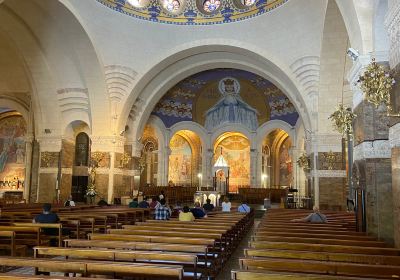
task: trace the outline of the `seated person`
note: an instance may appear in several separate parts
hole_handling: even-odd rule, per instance
[[[194,218],[192,211],[191,213],[190,210],[188,206],[184,206],[183,209],[183,211],[179,213],[179,221],[193,221],[195,220],[195,216]]]
[[[138,204],[139,206],[138,201],[138,200],[139,199],[135,198],[129,203],[128,207],[131,208],[138,208]]]
[[[169,207],[166,206],[166,202],[163,198],[160,202],[160,207],[159,205],[156,209],[155,207],[155,215],[154,219],[157,220],[169,220],[171,215],[171,211]]]
[[[103,198],[101,198],[99,202],[98,201],[97,205],[102,207],[105,206],[109,206],[109,205],[105,199]]]
[[[138,208],[149,208],[150,206],[148,202],[147,201],[147,197],[144,196],[142,201],[138,204]]]
[[[170,187],[174,187],[175,185],[171,179],[168,183],[169,188]]]
[[[160,200],[165,199],[166,201],[166,197],[164,191],[161,191],[161,192],[158,197],[159,199]]]
[[[207,199],[205,204],[203,204],[203,209],[207,212],[213,211],[214,207],[214,206],[215,205],[211,204],[211,200],[209,199]]]
[[[46,224],[54,223],[58,223],[60,220],[57,214],[52,212],[51,211],[51,205],[50,203],[47,203],[43,204],[43,212],[35,217],[32,222],[35,223],[42,223]],[[43,231],[46,235],[50,235],[57,236],[58,234],[58,229],[54,228],[44,228]]]
[[[153,197],[151,202],[149,206],[151,209],[155,209],[159,207],[160,205],[160,203],[157,199],[157,197]]]
[[[245,201],[242,201],[241,205],[239,205],[238,210],[238,212],[245,213],[249,213],[251,210],[249,206],[247,205]]]
[[[172,211],[171,218],[177,218],[182,211],[183,209],[181,205],[181,202],[178,201],[174,207],[173,206]]]
[[[224,201],[222,203],[222,211],[225,212],[230,212],[231,210],[231,202],[230,202],[228,197],[226,196],[225,195]]]
[[[318,206],[314,206],[313,209],[314,212],[304,218],[290,220],[293,222],[302,222],[319,223],[326,223],[327,221],[327,219],[325,215],[320,213],[319,211],[319,207]]]
[[[194,217],[197,219],[206,217],[206,214],[203,208],[202,209],[199,202],[195,202],[195,207],[191,209],[191,211]]]
[[[71,194],[64,204],[64,207],[75,207],[75,203],[72,198],[72,196]]]

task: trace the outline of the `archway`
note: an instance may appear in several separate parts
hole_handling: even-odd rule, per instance
[[[169,157],[168,181],[173,183],[174,185],[185,186],[197,186],[201,185],[202,175],[201,171],[202,169],[202,154],[201,156],[202,148],[200,138],[197,134],[189,130],[180,130],[173,135],[170,141],[169,146],[171,150]]]
[[[219,173],[217,175],[226,177],[229,176],[229,188],[226,189],[227,192],[232,193],[237,193],[239,188],[250,188],[250,141],[244,134],[236,132],[226,132],[218,137],[214,143],[214,164],[220,155],[224,157],[228,165],[229,169],[229,174],[225,174]]]
[[[19,203],[23,197],[27,197],[25,188],[26,172],[26,151],[25,138],[27,131],[27,122],[19,112],[7,107],[0,107],[0,197],[6,201],[14,203]]]

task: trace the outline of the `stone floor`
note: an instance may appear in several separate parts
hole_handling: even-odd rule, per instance
[[[239,269],[239,258],[243,257],[244,255],[244,248],[247,248],[251,237],[253,235],[255,228],[257,228],[259,222],[260,222],[257,218],[255,222],[255,223],[248,233],[247,234],[233,253],[230,258],[224,266],[224,267],[221,272],[220,272],[216,278],[216,280],[227,280],[231,279],[231,270],[235,269]]]

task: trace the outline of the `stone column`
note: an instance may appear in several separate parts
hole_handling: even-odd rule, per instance
[[[256,181],[257,175],[257,160],[258,154],[256,149],[250,149],[250,186],[253,187],[259,187],[259,185],[257,185],[257,179]]]
[[[39,137],[38,139],[40,146],[40,156],[39,175],[37,191],[37,202],[43,203],[46,202],[51,203],[56,201],[57,197],[57,189],[60,185],[57,185],[57,179],[59,167],[59,157],[62,146],[62,141],[61,137],[54,136],[52,137]]]
[[[24,198],[28,203],[30,199],[31,183],[32,162],[33,144],[34,137],[31,133],[31,135],[26,135],[25,138],[25,169],[24,190]]]
[[[390,45],[389,52],[389,64],[396,74],[395,77],[396,83],[392,95],[393,106],[395,113],[400,113],[400,17],[398,16],[400,13],[400,1],[389,0],[388,5],[388,13],[386,16],[386,27],[388,32]],[[392,178],[393,215],[394,237],[395,246],[400,249],[400,118],[393,118],[391,121],[391,126],[389,130],[389,139],[391,148]]]
[[[359,178],[367,183],[365,184],[366,198],[366,226],[368,234],[376,236],[380,239],[389,242],[393,242],[393,216],[392,183],[391,154],[389,142],[389,131],[390,121],[387,115],[386,107],[382,106],[377,108],[363,99],[362,93],[355,83],[360,75],[371,60],[369,56],[361,56],[355,62],[349,74],[349,79],[354,94],[353,102],[354,112],[357,116],[354,122],[354,163],[358,166],[365,166],[365,170],[360,174],[365,174],[366,178]],[[378,62],[384,61],[385,57],[374,56]]]
[[[206,176],[204,177],[205,181],[203,184],[203,185],[208,186],[212,186],[213,181],[213,177],[214,175],[212,170],[213,168],[213,155],[214,157],[213,150],[210,148],[208,148],[206,152],[205,164],[206,166]]]

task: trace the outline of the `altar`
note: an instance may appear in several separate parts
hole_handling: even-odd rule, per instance
[[[202,205],[205,204],[207,199],[210,199],[212,204],[216,207],[220,207],[220,203],[221,193],[216,191],[197,191],[194,195],[194,202],[198,202]]]

